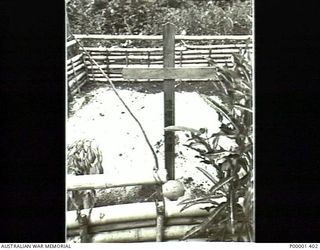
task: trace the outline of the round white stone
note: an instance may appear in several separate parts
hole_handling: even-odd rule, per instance
[[[163,193],[164,197],[168,198],[170,200],[176,200],[180,197],[184,195],[185,192],[184,185],[180,182],[176,180],[170,180],[164,184],[163,187]]]

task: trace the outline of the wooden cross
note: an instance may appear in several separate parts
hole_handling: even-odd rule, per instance
[[[124,79],[164,79],[163,87],[164,91],[164,127],[175,125],[175,79],[215,79],[216,75],[213,69],[208,67],[204,68],[196,67],[198,68],[175,68],[175,26],[170,23],[164,24],[163,41],[163,68],[124,68],[122,72]],[[173,131],[165,131],[165,165],[168,175],[168,180],[172,180],[175,179],[175,136]]]

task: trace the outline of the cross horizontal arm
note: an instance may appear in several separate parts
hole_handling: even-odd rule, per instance
[[[186,68],[124,68],[122,72],[124,79],[211,79],[216,80],[217,76],[214,68],[208,68],[210,67],[202,68],[190,68],[184,67]]]

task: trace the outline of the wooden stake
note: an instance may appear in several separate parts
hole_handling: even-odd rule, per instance
[[[175,92],[174,87],[175,79],[165,79],[164,82],[164,127],[175,125]],[[164,68],[175,68],[175,27],[172,23],[168,23],[164,25],[163,42],[163,50],[164,64]],[[165,167],[168,173],[168,179],[171,180],[175,179],[175,136],[174,132],[170,131],[165,131],[165,141],[164,145],[165,155]]]

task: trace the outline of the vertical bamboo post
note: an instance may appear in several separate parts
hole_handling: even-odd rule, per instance
[[[86,83],[90,82],[89,81],[89,74],[87,65],[86,65],[84,57],[83,52],[80,53],[82,53],[81,60],[84,65],[84,69],[86,73]]]
[[[150,66],[150,51],[148,51],[147,54],[148,58],[147,56],[147,65],[149,69]],[[150,83],[150,79],[148,79],[149,84]]]
[[[81,226],[80,227],[80,237],[81,243],[87,243],[89,242],[88,231],[88,220],[87,215],[80,215],[80,218],[79,216]]]
[[[107,49],[106,54],[106,66],[107,64],[106,73],[109,78],[110,76],[110,65],[109,56],[109,52]]]
[[[165,239],[163,238],[164,232],[164,215],[162,214],[158,214],[156,220],[156,242],[161,242]]]
[[[164,127],[175,125],[175,92],[174,87],[175,79],[165,79],[166,77],[164,76]],[[163,46],[164,68],[175,68],[175,26],[171,23],[167,23],[164,25],[163,40]],[[168,180],[172,180],[175,179],[175,136],[174,132],[170,131],[165,131],[165,167],[167,171],[168,175]]]
[[[125,59],[126,67],[128,67],[129,63],[128,55],[128,51],[125,51]]]
[[[211,59],[212,55],[212,49],[210,47],[209,51],[209,55],[208,66],[210,66],[209,60]]]
[[[95,78],[94,65],[92,59],[89,58],[91,65],[91,71],[93,79],[94,84],[95,82]]]

